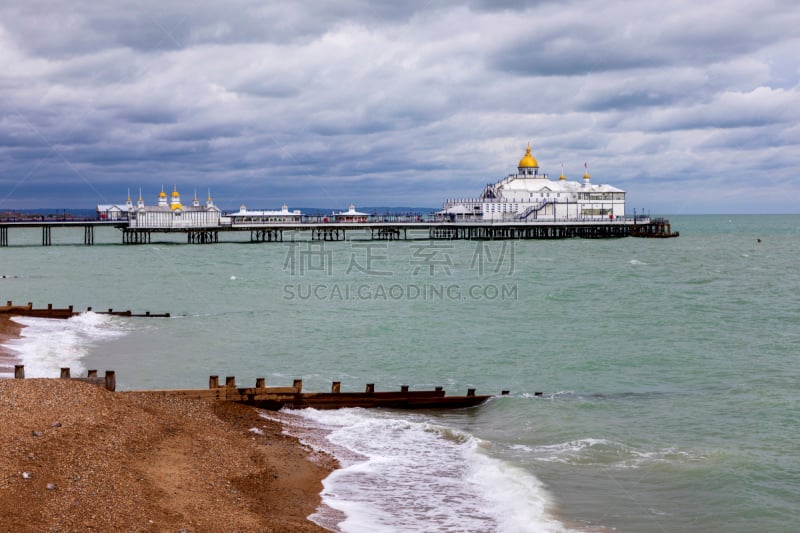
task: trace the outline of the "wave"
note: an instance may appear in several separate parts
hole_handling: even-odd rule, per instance
[[[123,322],[117,317],[90,312],[86,312],[64,320],[33,317],[13,317],[12,320],[26,326],[22,329],[20,338],[7,341],[6,347],[16,352],[25,368],[25,377],[59,377],[61,367],[69,367],[73,376],[86,371],[83,361],[93,346],[125,335],[128,331]]]
[[[323,431],[325,444],[316,444],[340,460],[341,468],[333,472],[323,483],[323,508],[310,518],[324,527],[342,532],[371,531],[401,532],[432,531],[485,532],[566,531],[565,526],[549,515],[550,497],[536,477],[522,469],[487,455],[484,450],[489,444],[465,432],[438,424],[423,415],[356,409],[325,411],[306,409],[290,412]]]
[[[533,454],[536,461],[559,463],[580,466],[603,466],[617,468],[637,468],[658,463],[681,463],[705,460],[703,456],[695,456],[689,453],[672,447],[649,451],[640,449],[618,442],[606,439],[583,438],[550,445],[528,446],[515,445],[514,450]]]

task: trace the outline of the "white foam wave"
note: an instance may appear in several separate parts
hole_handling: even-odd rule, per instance
[[[25,370],[26,377],[59,377],[61,367],[69,367],[73,376],[86,371],[83,360],[94,345],[125,335],[126,329],[118,318],[91,312],[86,312],[64,320],[32,317],[14,317],[13,320],[26,326],[21,331],[21,337],[7,342],[6,347],[18,353]]]
[[[311,517],[326,527],[333,527],[342,532],[491,531],[505,532],[564,531],[563,526],[547,515],[548,496],[538,479],[521,469],[486,455],[483,451],[485,443],[462,431],[440,425],[419,414],[398,415],[390,412],[347,409],[324,411],[306,409],[295,413],[325,429],[335,456],[337,448],[351,451],[347,460],[324,481],[323,504],[339,512],[334,515],[317,514]],[[337,523],[326,523],[331,516],[338,516]]]
[[[617,442],[605,439],[585,438],[555,444],[532,447],[530,451],[539,461],[578,465],[606,466],[616,468],[638,468],[647,464],[663,462],[683,462],[701,459],[687,452],[669,448],[650,451],[642,450]]]

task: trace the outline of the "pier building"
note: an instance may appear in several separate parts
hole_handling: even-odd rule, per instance
[[[364,223],[368,221],[370,215],[366,213],[360,212],[355,209],[355,206],[352,202],[349,206],[348,211],[336,213],[332,214],[333,218],[336,222],[359,223]]]
[[[242,225],[272,224],[279,223],[300,223],[303,215],[300,210],[289,211],[288,206],[284,203],[280,210],[248,210],[244,204],[240,205],[240,210],[223,217],[221,221],[222,225],[228,223],[233,226]]]
[[[593,184],[587,168],[580,182],[567,180],[563,168],[558,180],[551,180],[547,174],[540,172],[539,164],[528,145],[525,153],[518,163],[516,172],[494,183],[488,183],[478,198],[447,200],[439,214],[455,221],[491,221],[522,222],[542,220],[552,221],[583,220],[604,220],[625,217],[625,190],[606,184]]]
[[[135,229],[178,228],[196,228],[219,227],[221,216],[221,210],[215,205],[209,191],[205,204],[201,204],[195,192],[191,205],[183,205],[176,186],[168,199],[167,195],[163,190],[159,193],[156,205],[146,205],[140,192],[138,200],[134,206],[129,193],[125,205],[97,205],[98,219],[112,221],[127,221],[127,227]]]

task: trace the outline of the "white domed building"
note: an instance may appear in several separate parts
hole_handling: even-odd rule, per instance
[[[439,214],[454,220],[522,222],[613,219],[625,215],[625,191],[607,184],[593,184],[587,169],[580,182],[566,180],[563,170],[558,180],[550,180],[547,174],[539,173],[539,165],[528,146],[524,155],[519,161],[516,174],[511,174],[501,180],[487,186],[478,198],[448,200]]]
[[[181,202],[180,195],[175,187],[168,201],[166,193],[162,190],[158,196],[158,203],[154,206],[146,206],[140,192],[136,207],[132,203],[129,196],[126,206],[128,210],[129,228],[147,229],[190,228],[199,228],[218,227],[220,223],[221,210],[215,205],[209,193],[206,203],[202,205],[197,197],[196,192],[191,205],[184,206]]]

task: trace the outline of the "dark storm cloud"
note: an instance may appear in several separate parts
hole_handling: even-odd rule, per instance
[[[149,203],[163,186],[178,186],[184,195],[210,188],[223,207],[235,208],[244,201],[253,206],[305,205],[436,205],[448,197],[476,195],[485,184],[511,172],[529,141],[544,171],[556,176],[564,162],[570,179],[580,174],[587,160],[598,182],[622,185],[636,199],[666,210],[693,190],[697,208],[722,202],[709,184],[727,184],[743,198],[764,184],[757,180],[768,168],[772,182],[788,185],[797,197],[798,143],[800,12],[791,2],[713,1],[699,7],[691,2],[447,2],[383,3],[351,0],[325,3],[142,1],[101,3],[79,0],[71,3],[35,1],[0,4],[0,55],[5,73],[0,81],[0,207],[58,202],[87,208],[97,202],[123,201],[128,188],[142,190]],[[768,207],[797,210],[788,200]],[[702,174],[702,186],[692,178]]]

